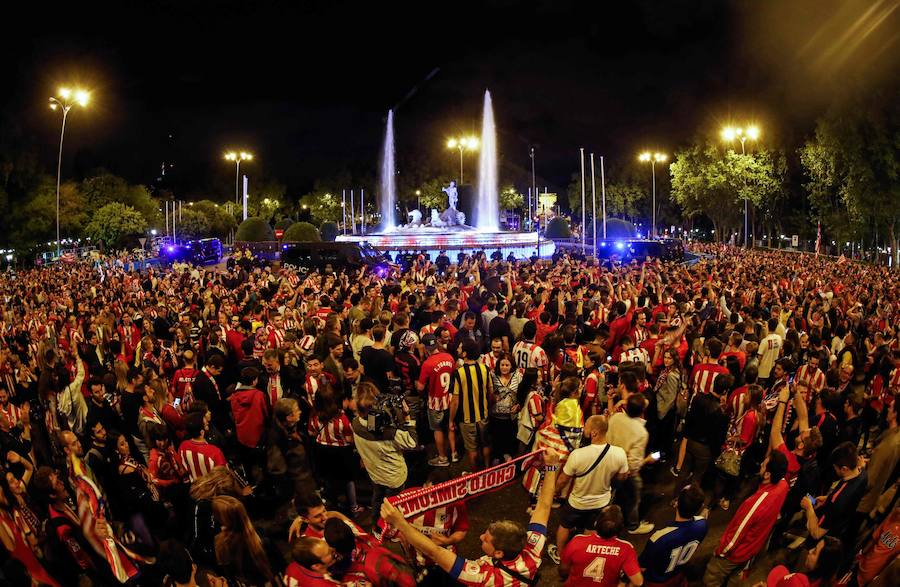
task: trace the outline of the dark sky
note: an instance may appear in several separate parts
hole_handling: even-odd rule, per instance
[[[790,146],[798,144],[836,93],[848,87],[875,85],[896,64],[899,0],[639,1],[501,0],[442,2],[272,2],[159,0],[152,2],[29,3],[15,20],[7,18],[1,45],[7,87],[0,99],[2,133],[33,144],[53,169],[59,121],[46,107],[48,97],[61,82],[81,83],[92,90],[94,101],[87,111],[74,111],[67,132],[64,174],[78,174],[100,165],[139,183],[152,182],[162,161],[175,161],[180,195],[196,197],[230,191],[232,169],[220,156],[229,146],[251,149],[258,158],[247,171],[283,180],[295,197],[311,187],[312,181],[346,170],[359,182],[375,175],[386,110],[399,104],[396,116],[399,165],[417,158],[445,162],[448,173],[457,165],[442,143],[447,135],[478,130],[483,89],[492,89],[504,169],[510,177],[529,166],[528,147],[536,143],[538,174],[552,186],[563,187],[577,167],[579,146],[606,156],[614,166],[647,146],[672,152],[697,136],[714,135],[721,123],[751,119],[763,125],[765,139]]]

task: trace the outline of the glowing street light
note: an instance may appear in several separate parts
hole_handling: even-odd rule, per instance
[[[758,140],[760,133],[759,127],[755,125],[751,125],[746,127],[734,127],[728,126],[722,129],[721,134],[721,139],[727,143],[732,143],[736,140],[740,141],[742,156],[746,156],[745,143],[748,139],[752,141]],[[745,197],[744,224],[744,249],[749,248],[748,215],[749,217],[749,199]]]
[[[240,172],[240,165],[242,161],[252,161],[254,156],[250,153],[245,151],[230,151],[225,154],[225,159],[236,163],[236,177],[235,192],[236,196],[235,203],[240,205],[240,192],[239,188]]]
[[[652,174],[652,221],[650,235],[651,238],[656,238],[657,234],[656,229],[656,214],[655,197],[656,193],[655,174],[655,165],[657,162],[662,163],[666,162],[668,158],[666,154],[658,152],[653,152],[645,151],[640,154],[638,158],[640,162],[648,162],[651,164]]]
[[[465,150],[474,151],[478,149],[480,145],[479,139],[475,137],[461,137],[448,139],[446,145],[448,149],[458,149],[460,157],[460,166],[459,185],[462,185],[463,181],[463,154]]]
[[[72,89],[65,87],[61,87],[58,91],[58,97],[52,95],[49,99],[49,105],[52,111],[61,110],[62,117],[59,152],[58,159],[57,181],[56,192],[56,240],[57,248],[56,253],[58,258],[60,255],[60,191],[61,169],[61,161],[65,128],[66,124],[67,116],[72,106],[77,105],[83,108],[86,107],[90,99],[90,94],[86,91],[82,89]]]

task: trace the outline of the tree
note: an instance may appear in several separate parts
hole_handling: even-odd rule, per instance
[[[221,205],[208,200],[201,200],[193,204],[189,208],[204,215],[208,224],[207,235],[219,238],[224,238],[237,228],[238,224],[234,216],[228,212],[225,205]]]
[[[235,236],[235,241],[244,242],[257,242],[274,241],[275,239],[273,231],[269,224],[264,219],[257,217],[249,217],[238,226]]]
[[[342,219],[342,201],[340,196],[330,191],[314,192],[301,196],[300,201],[301,209],[308,211],[313,222],[321,223],[327,221],[340,222]],[[359,204],[358,198],[355,203]]]
[[[92,219],[85,228],[85,233],[94,241],[102,242],[108,246],[116,248],[129,245],[145,232],[147,228],[147,222],[141,213],[132,207],[118,202],[113,202],[103,206],[95,212]]]
[[[307,222],[298,222],[291,225],[285,232],[282,240],[286,242],[294,242],[321,241],[322,239],[317,228],[313,225]]]
[[[183,239],[196,239],[211,236],[211,225],[209,217],[203,211],[196,209],[196,205],[183,208],[183,209],[177,225],[178,236]]]
[[[499,210],[516,210],[521,208],[524,204],[524,195],[517,190],[512,184],[501,189],[499,193]]]
[[[37,243],[56,240],[56,187],[54,178],[46,176],[24,203],[14,208],[10,218],[11,234],[10,241],[21,248]],[[60,185],[60,238],[78,238],[82,236],[84,227],[88,220],[84,198],[77,183],[67,182]]]
[[[843,240],[861,235],[866,225],[887,235],[893,258],[893,267],[897,268],[900,261],[900,165],[897,158],[900,147],[900,107],[896,99],[896,79],[889,86],[865,94],[851,95],[834,105],[826,115],[818,121],[814,136],[800,150],[801,162],[808,180],[805,184],[815,215],[832,235]]]
[[[122,178],[101,170],[99,173],[84,180],[81,184],[81,190],[84,196],[88,213],[92,214],[109,203],[117,202],[133,208],[142,214],[148,223],[155,224],[160,221],[160,204],[152,198],[146,187],[142,185],[130,185]]]
[[[439,176],[430,180],[424,181],[415,189],[421,193],[417,197],[422,207],[429,213],[424,216],[429,217],[431,209],[435,209],[440,212],[448,208],[448,203],[447,194],[441,190],[448,186],[453,179],[448,176]]]
[[[704,214],[712,221],[718,241],[742,225],[743,206],[735,205],[747,198],[753,205],[771,209],[782,194],[786,166],[783,152],[762,150],[746,155],[729,150],[723,154],[714,144],[696,144],[677,153],[674,162],[670,165],[671,185],[671,196],[682,208],[687,215]]]
[[[620,182],[609,183],[606,188],[606,208],[608,216],[621,216],[624,218],[635,218],[639,213],[639,203],[643,200],[647,200],[647,193],[645,187],[636,182],[627,179]],[[602,214],[601,209],[601,202],[598,202],[598,218]]]
[[[271,222],[275,216],[277,211],[282,207],[282,200],[265,197],[265,198],[254,196],[248,203],[248,215],[261,218],[267,222]]]

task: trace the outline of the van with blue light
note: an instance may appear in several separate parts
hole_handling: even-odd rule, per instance
[[[171,263],[178,262],[184,262],[196,265],[205,265],[218,263],[222,257],[222,245],[220,239],[216,238],[207,238],[205,239],[192,240],[181,243],[170,244],[164,245],[161,249],[161,256]]]
[[[282,244],[281,261],[283,267],[294,270],[302,274],[314,271],[325,272],[349,269],[354,270],[364,266],[379,275],[386,276],[390,268],[389,262],[382,254],[366,243],[342,242],[289,242]]]

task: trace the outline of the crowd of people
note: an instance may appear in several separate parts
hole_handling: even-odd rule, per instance
[[[722,586],[765,568],[767,587],[897,584],[900,517],[897,501],[900,436],[894,399],[900,387],[900,278],[887,268],[796,254],[697,245],[695,264],[677,264],[648,259],[601,263],[560,252],[551,261],[511,261],[477,252],[443,263],[412,256],[383,276],[356,269],[302,275],[245,258],[222,269],[196,267],[142,268],[129,263],[61,264],[0,275],[0,533],[4,585],[446,585],[526,586],[557,576],[566,585]],[[529,505],[519,519],[493,520],[479,536],[481,552],[462,552],[470,524],[465,501],[445,505],[405,519],[393,498],[528,455],[533,456],[521,479],[498,494],[527,494]],[[647,483],[671,488],[668,522],[656,525],[647,520]],[[693,555],[715,534],[707,519],[718,508],[731,516],[707,561]],[[554,508],[555,534],[547,534]]]

